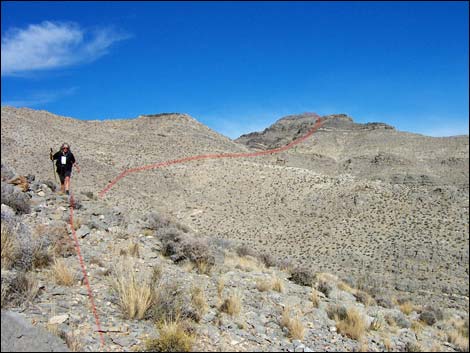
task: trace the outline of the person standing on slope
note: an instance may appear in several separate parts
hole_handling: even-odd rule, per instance
[[[76,161],[74,156],[70,150],[70,146],[66,143],[63,143],[59,151],[52,155],[52,149],[51,147],[50,158],[52,160],[56,160],[57,172],[59,176],[61,184],[61,193],[65,192],[69,196],[70,180],[73,165],[77,168],[77,172],[79,173],[80,169]]]

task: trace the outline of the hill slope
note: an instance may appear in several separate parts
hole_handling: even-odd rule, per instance
[[[320,271],[328,271],[366,287],[387,289],[393,292],[404,293],[424,302],[430,301],[468,307],[468,137],[434,138],[400,132],[384,124],[356,124],[346,115],[327,116],[324,126],[309,139],[289,151],[276,155],[251,158],[197,161],[133,173],[119,181],[106,195],[106,201],[131,217],[138,218],[151,211],[170,215],[200,234],[215,238],[242,241],[258,251],[269,251],[280,260],[292,260],[295,265],[305,265]],[[273,148],[288,142],[306,132],[316,119],[313,115],[285,117],[264,132],[243,137],[236,143],[212,131],[187,115],[175,114],[140,117],[136,119],[96,122],[82,121],[27,109],[2,108],[2,162],[10,165],[23,175],[32,174],[43,180],[53,179],[51,162],[48,158],[49,147],[68,141],[82,168],[82,174],[74,174],[73,187],[76,192],[98,192],[125,169],[183,157],[208,153],[246,152],[251,147]]]

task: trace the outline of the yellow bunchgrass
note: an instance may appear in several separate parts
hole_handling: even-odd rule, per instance
[[[272,288],[272,280],[270,279],[258,279],[256,282],[256,286],[258,290],[262,292],[266,291],[270,291]]]
[[[335,317],[336,325],[338,332],[347,336],[353,339],[357,340],[361,339],[364,334],[366,330],[366,324],[364,319],[357,309],[351,307],[347,309],[346,313],[346,317],[342,319]]]
[[[291,307],[287,306],[283,308],[281,315],[280,323],[282,327],[287,327],[289,334],[289,338],[293,339],[302,340],[305,334],[305,329],[298,314],[293,317],[292,318]]]
[[[112,281],[112,286],[118,297],[118,302],[125,317],[129,319],[143,319],[155,300],[155,289],[151,279],[138,277],[134,267],[131,263],[122,263],[116,267]]]
[[[411,314],[414,310],[414,306],[410,301],[406,301],[400,305],[399,306],[400,311],[405,314],[407,315]]]
[[[310,300],[315,308],[317,308],[319,307],[320,299],[317,290],[314,288],[313,287],[310,296]]]
[[[205,296],[204,291],[201,287],[195,286],[194,285],[191,289],[191,301],[194,307],[201,316],[204,315],[207,310],[208,307]]]
[[[220,307],[220,311],[224,312],[232,316],[235,316],[239,314],[241,310],[241,295],[237,292],[233,292],[235,293],[232,293],[226,298],[225,299]]]
[[[279,293],[283,293],[285,289],[284,288],[284,284],[283,280],[276,276],[274,276],[272,280],[272,286],[273,290],[279,292]]]
[[[75,277],[64,260],[59,258],[60,259],[55,259],[53,264],[51,268],[52,272],[52,274],[57,284],[62,285],[68,286],[72,286],[73,285],[75,281]]]
[[[188,352],[192,351],[195,339],[193,335],[189,333],[185,323],[177,319],[172,321],[164,321],[158,326],[159,338],[150,338],[145,340],[145,350],[153,352]]]
[[[14,235],[11,228],[2,223],[1,226],[1,269],[9,269],[15,260],[15,254],[17,246],[14,239]]]

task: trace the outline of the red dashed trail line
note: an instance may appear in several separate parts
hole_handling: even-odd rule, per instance
[[[74,224],[73,219],[74,214],[73,212],[75,204],[73,194],[70,194],[70,215],[69,219],[72,233],[74,239],[77,255],[83,276],[85,285],[86,285],[89,299],[92,311],[95,321],[96,325],[96,329],[99,333],[101,347],[103,348],[105,344],[103,334],[101,327],[100,321],[94,301],[94,297],[88,277],[85,263],[82,256],[81,251],[80,245],[74,228]]]
[[[324,119],[318,117],[313,127],[303,136],[282,147],[272,149],[263,151],[247,153],[237,153],[215,154],[198,155],[184,158],[166,161],[162,162],[129,169],[122,172],[103,189],[99,192],[99,196],[102,197],[118,182],[125,177],[133,173],[141,171],[165,167],[171,165],[184,163],[197,160],[208,159],[233,158],[242,158],[255,157],[269,154],[273,154],[283,152],[304,141],[317,131],[320,126],[324,123]]]

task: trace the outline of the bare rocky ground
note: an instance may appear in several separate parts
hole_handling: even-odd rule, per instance
[[[147,274],[157,265],[162,267],[165,281],[177,281],[185,296],[195,284],[202,286],[209,308],[195,325],[197,334],[194,350],[321,351],[440,349],[452,351],[462,349],[448,338],[458,320],[466,320],[468,336],[468,137],[434,138],[400,132],[384,124],[354,124],[347,116],[330,116],[320,130],[304,143],[283,154],[253,158],[198,161],[134,173],[121,180],[100,200],[96,194],[125,169],[198,154],[243,152],[280,146],[305,133],[316,117],[307,115],[284,118],[265,132],[242,137],[236,142],[217,134],[187,115],[159,115],[127,120],[87,122],[27,109],[2,108],[2,165],[13,167],[17,174],[36,176],[25,193],[31,204],[31,212],[10,211],[2,205],[2,225],[7,213],[30,230],[31,236],[42,238],[48,229],[67,229],[69,211],[66,198],[51,191],[52,166],[48,156],[49,148],[68,141],[82,168],[82,174],[73,174],[73,190],[81,206],[75,211],[82,250],[104,329],[107,349],[114,350],[142,349],[146,336],[159,335],[152,319],[130,320],[124,318],[110,284],[115,265],[127,258],[131,244],[138,244],[139,255],[132,257],[140,273]],[[40,290],[29,302],[11,306],[38,325],[45,326],[84,350],[100,350],[98,339],[76,256],[67,256],[64,261],[78,276],[71,287],[55,284],[50,265],[32,269]],[[149,230],[146,218],[151,212],[167,216],[187,228],[194,238],[209,237],[218,262],[208,274],[202,274],[186,262],[175,265],[174,258],[163,256],[162,239],[157,230]],[[374,326],[356,341],[337,331],[335,321],[326,314],[333,304],[358,308],[368,326],[375,320]],[[316,309],[309,298],[312,288],[288,280],[302,265],[312,273],[333,273],[327,279],[331,289],[323,291],[321,275],[312,280],[320,298],[320,305]],[[284,305],[296,312],[306,331],[303,340],[289,339],[289,330],[280,323]],[[257,254],[269,251],[278,267],[267,267],[252,258],[235,255],[235,248],[245,243]],[[221,300],[234,291],[240,294],[242,306],[240,314],[233,316],[220,313]],[[281,278],[285,292],[260,291],[258,284],[262,278]],[[15,268],[4,271],[2,253],[2,307],[4,282],[16,276]],[[375,299],[366,305],[359,300],[358,288],[368,293]],[[49,319],[66,314],[65,322],[51,325]],[[404,314],[399,307],[408,302],[415,306]],[[220,297],[216,291],[222,277],[226,283]],[[423,313],[436,319],[423,324]],[[2,180],[12,179],[14,173],[7,178],[2,166]],[[6,186],[2,182],[2,204]]]

